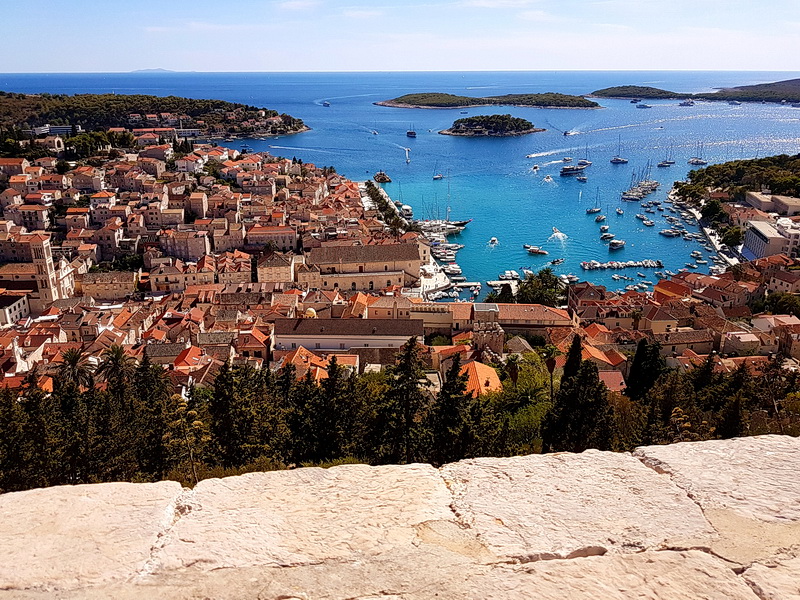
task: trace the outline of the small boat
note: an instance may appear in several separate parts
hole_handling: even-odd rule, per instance
[[[416,138],[417,136],[416,130],[410,129],[406,132],[407,137],[412,138]]]
[[[609,247],[610,250],[615,250],[620,249],[624,247],[626,242],[624,240],[620,240],[614,239],[616,240],[611,240]]]
[[[611,164],[627,164],[629,160],[618,156],[615,156],[610,160]]]
[[[733,101],[729,101],[728,104],[734,106],[740,106],[742,103],[740,101],[732,100]]]
[[[595,218],[595,222],[602,222],[606,220],[606,217],[603,215],[597,215]]]
[[[636,108],[641,109],[645,109],[652,108],[652,105],[651,105],[644,103],[638,103],[636,106]]]
[[[639,99],[633,98],[635,99],[631,99],[630,102],[632,104],[637,104],[642,101]]]
[[[389,183],[392,181],[390,177],[383,171],[378,171],[373,177],[374,181],[378,183]]]
[[[565,260],[564,258],[560,258],[549,261],[549,264],[555,266],[562,264]]]
[[[538,164],[534,164],[532,168],[532,169],[534,172],[539,170],[539,166]]]
[[[688,100],[680,102],[678,106],[685,107],[690,107],[695,105],[695,103],[691,100]]]
[[[526,155],[526,158],[535,158],[537,155],[533,153]]]
[[[439,173],[438,173],[434,175],[433,176],[433,180],[440,180],[444,178],[444,175]]]
[[[461,113],[459,114],[468,114],[468,111],[464,110],[459,112]]]
[[[552,227],[553,234],[558,234],[563,233],[555,227]]]
[[[588,179],[585,175],[581,175],[576,177],[576,180],[582,183],[584,183],[588,181]]]
[[[595,214],[600,212],[602,208],[598,207],[592,207],[586,209],[586,214]]]
[[[697,267],[697,265],[693,263],[685,263],[685,266],[692,269],[696,269]]]
[[[549,175],[548,175],[544,177],[543,181],[548,183],[553,182],[553,178]]]
[[[654,226],[655,224],[652,220],[646,219],[645,218],[642,222],[645,226],[650,227]]]
[[[322,104],[323,107],[330,107],[331,105],[329,101],[323,101]]]
[[[527,249],[528,253],[534,255],[545,255],[550,254],[545,250],[537,246],[529,246]]]
[[[587,159],[581,159],[577,161],[577,165],[587,167],[592,165],[592,161],[591,161]]]
[[[568,163],[573,161],[572,157],[563,157],[562,160],[564,163]]]
[[[671,166],[671,163],[667,161],[662,161],[657,164],[658,169],[659,168],[667,168]]]
[[[600,231],[603,233],[607,232],[608,231],[610,227],[608,225],[604,225],[600,227]]]
[[[489,241],[489,245],[494,245],[498,244],[498,240],[496,237],[492,237]]]
[[[687,161],[689,165],[698,166],[703,166],[708,164],[708,161],[705,160],[699,157],[692,157]]]
[[[641,272],[637,272],[637,274],[638,276],[643,278],[647,275]]]
[[[616,212],[618,215],[622,215],[624,214],[624,210],[618,207],[617,209],[616,207]]]
[[[605,241],[612,240],[615,238],[615,234],[609,233],[602,233],[600,237],[601,240]]]

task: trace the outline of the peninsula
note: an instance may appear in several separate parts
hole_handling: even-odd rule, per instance
[[[516,136],[545,131],[545,129],[537,128],[529,121],[525,119],[513,117],[509,114],[502,115],[486,115],[469,117],[456,120],[450,128],[439,131],[440,134],[447,135],[470,137],[503,137]]]
[[[765,102],[800,102],[800,79],[791,79],[777,82],[719,89],[713,92],[699,93],[682,93],[646,86],[627,85],[610,87],[594,91],[588,96],[593,97],[611,98],[672,99],[683,99],[721,101]]]
[[[498,106],[522,106],[542,108],[599,108],[600,104],[582,97],[556,93],[530,94],[510,94],[498,96],[480,97],[463,96],[446,93],[432,92],[434,93],[417,93],[404,95],[394,99],[376,102],[376,105],[399,108],[465,108],[491,105]]]
[[[130,126],[153,129],[174,128],[180,131],[178,137],[218,137],[253,135],[282,135],[301,132],[310,129],[299,119],[270,109],[219,100],[185,98],[174,96],[161,97],[148,95],[94,94],[25,94],[0,91],[0,127],[26,129],[42,128],[47,125],[71,128],[72,133]]]

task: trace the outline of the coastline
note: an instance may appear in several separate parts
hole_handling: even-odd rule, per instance
[[[510,104],[474,104],[450,106],[438,106],[418,105],[395,102],[391,100],[373,102],[373,105],[395,108],[412,109],[432,109],[447,110],[473,108],[500,107],[505,106],[519,108],[556,109],[581,110],[593,110],[605,108],[601,106],[593,107],[564,106],[552,105]]]
[[[438,134],[460,137],[513,137],[546,131],[546,129],[540,128],[532,128],[530,129],[516,132],[500,134],[478,133],[468,131],[462,132],[450,129],[446,129],[438,131]]]

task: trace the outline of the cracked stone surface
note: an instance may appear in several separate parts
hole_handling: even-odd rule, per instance
[[[778,558],[763,564],[755,564],[745,571],[743,577],[762,600],[787,600],[800,598],[800,555],[789,558]]]
[[[242,476],[201,481],[196,487],[192,499],[192,509],[177,524],[159,556],[163,568],[193,567],[204,569],[261,565],[284,566],[308,564],[328,560],[354,560],[395,551],[416,541],[418,527],[434,527],[438,521],[451,521],[451,528],[455,528],[453,515],[449,508],[450,495],[436,469],[428,465],[370,467],[365,465],[349,465],[328,469],[315,468],[247,474]]]
[[[787,436],[767,435],[706,442],[640,447],[633,454],[650,467],[670,475],[673,481],[682,488],[705,509],[729,509],[747,518],[783,523],[800,520],[800,480],[797,475],[800,471],[800,439]]]
[[[174,514],[174,505],[183,488],[176,481],[149,484],[118,483],[54,487],[0,495],[0,589],[7,588],[88,586],[133,576],[150,557],[151,549],[157,542],[159,534],[171,525]]]
[[[715,533],[696,504],[679,488],[628,454],[588,451],[580,454],[533,455],[503,459],[476,459],[445,465],[440,471],[454,494],[453,508],[461,518],[495,554],[523,561],[596,555],[608,552],[627,552],[712,538]]]
[[[0,495],[0,599],[98,598],[408,600],[480,599],[743,600],[800,598],[800,533],[798,440],[779,436],[641,448],[634,455],[601,452],[468,460],[435,469],[428,465],[370,467],[357,465],[253,474],[201,482],[194,490],[184,490],[176,483],[69,486]]]

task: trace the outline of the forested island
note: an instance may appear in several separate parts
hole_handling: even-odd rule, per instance
[[[546,130],[537,128],[529,120],[513,117],[509,114],[502,115],[486,115],[469,117],[456,120],[450,128],[439,131],[440,134],[447,135],[471,137],[502,137],[523,135]]]
[[[618,98],[665,99],[677,99],[762,102],[800,102],[800,79],[792,79],[778,82],[720,89],[714,92],[698,93],[681,93],[648,86],[627,85],[604,88],[591,93],[589,97]]]
[[[270,109],[219,100],[186,98],[174,96],[161,97],[148,95],[90,94],[25,94],[0,91],[0,127],[25,129],[42,126],[46,124],[79,126],[85,130],[100,130],[131,125],[140,127],[167,126],[186,128],[198,128],[205,132],[217,131],[224,134],[257,133],[272,135],[301,132],[308,129],[302,120]]]
[[[435,92],[431,93],[417,93],[404,95],[391,100],[376,102],[375,105],[400,108],[465,108],[491,105],[500,106],[523,106],[545,108],[599,108],[600,104],[582,97],[556,93],[528,94],[512,94],[484,97],[473,97]]]

